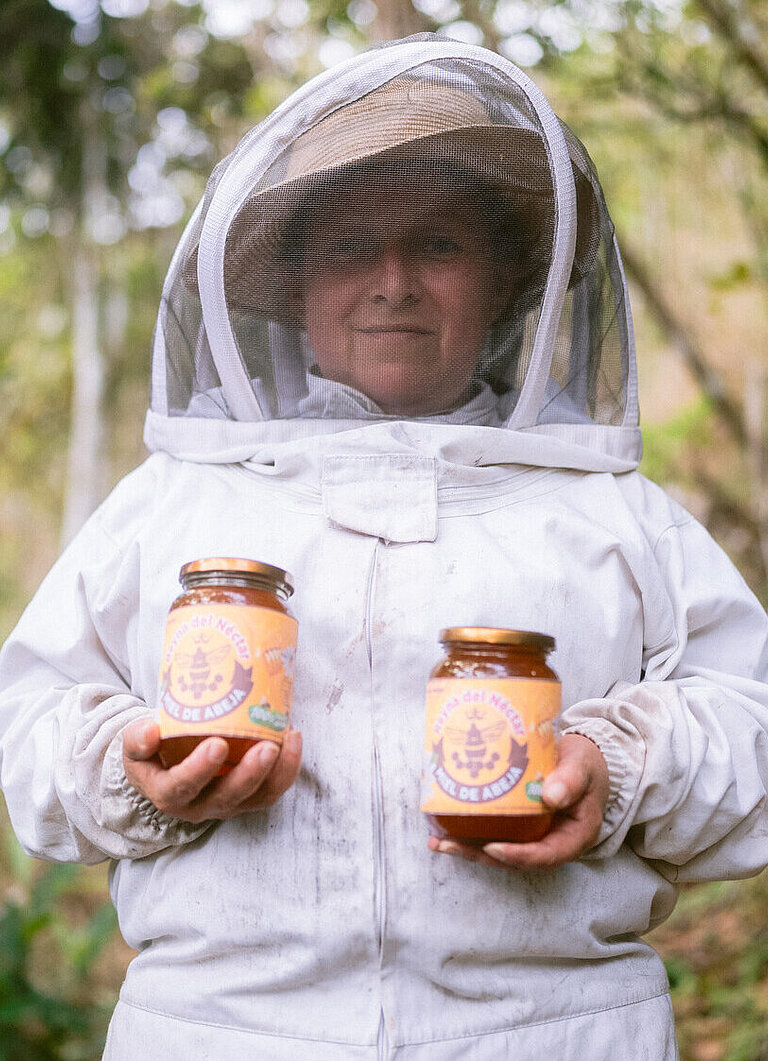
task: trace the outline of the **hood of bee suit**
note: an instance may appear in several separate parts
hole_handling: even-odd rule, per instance
[[[641,454],[632,322],[622,265],[597,175],[584,148],[523,71],[486,49],[423,34],[367,51],[310,80],[248,134],[216,168],[176,250],[164,286],[154,341],[151,406],[144,429],[148,448],[195,461],[275,463],[277,454],[313,447],[358,453],[368,447],[415,448],[454,462],[477,466],[513,463],[618,473],[636,467]],[[361,299],[377,310],[393,301],[379,291],[384,260],[394,246],[408,257],[408,291],[398,296],[403,328],[419,334],[410,356],[412,335],[367,335],[354,370],[344,369],[346,325],[360,327]],[[382,363],[395,357],[412,373],[395,398],[377,388]],[[467,239],[484,266],[468,273],[455,266],[455,247]],[[437,331],[446,365],[415,370]],[[346,293],[355,288],[358,300],[350,312]],[[460,381],[443,395],[443,380]],[[462,322],[450,335],[445,320]],[[375,291],[365,278],[376,272]]]

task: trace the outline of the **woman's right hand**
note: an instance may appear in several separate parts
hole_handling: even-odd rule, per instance
[[[130,784],[163,812],[194,824],[209,820],[222,820],[275,803],[297,778],[301,763],[301,734],[293,729],[286,731],[282,746],[266,739],[258,742],[229,773],[222,777],[216,775],[227,754],[226,741],[220,737],[211,737],[204,740],[179,764],[166,769],[159,760],[160,732],[157,723],[144,719],[131,724],[124,730],[123,757],[125,772]]]

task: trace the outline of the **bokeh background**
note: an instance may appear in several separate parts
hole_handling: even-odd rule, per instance
[[[629,275],[637,330],[645,449],[643,467],[711,529],[765,605],[768,599],[768,28],[765,0],[72,0],[0,0],[0,640],[6,636],[57,553],[118,478],[144,458],[140,432],[148,394],[149,350],[161,284],[176,241],[214,163],[299,83],[373,42],[427,29],[497,50],[526,69],[588,146],[604,183]],[[20,852],[0,805],[0,1061],[96,1061],[129,952],[120,939],[107,897],[107,867],[47,866]],[[672,919],[650,936],[665,959],[673,988],[683,1061],[766,1061],[768,1057],[768,876],[748,881],[687,887]]]

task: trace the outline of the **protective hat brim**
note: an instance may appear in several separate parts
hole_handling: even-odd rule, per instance
[[[301,316],[290,293],[296,285],[296,263],[281,253],[287,230],[307,202],[327,197],[335,184],[354,182],[356,169],[381,162],[382,166],[394,165],[404,173],[425,163],[442,168],[450,167],[491,187],[509,203],[511,216],[520,218],[525,232],[524,271],[529,283],[546,274],[551,254],[555,210],[551,171],[543,139],[532,130],[510,126],[472,125],[409,140],[378,151],[361,152],[333,165],[323,166],[259,190],[249,197],[233,222],[227,236],[224,259],[224,279],[227,302],[231,310],[254,313],[277,322],[301,326]],[[597,244],[597,207],[589,180],[574,168],[577,192],[577,244],[571,282],[589,272]],[[185,277],[190,286],[196,286],[197,247],[186,262]]]

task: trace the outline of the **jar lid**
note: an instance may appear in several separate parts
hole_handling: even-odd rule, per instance
[[[548,652],[555,648],[555,637],[537,632],[499,628],[477,627],[454,627],[441,630],[439,639],[441,642],[504,645],[531,648],[539,651]]]
[[[293,593],[292,576],[282,568],[250,559],[226,557],[209,557],[191,561],[183,565],[180,571],[179,578],[182,582],[187,575],[206,575],[238,576],[272,583],[285,589],[289,595]]]

